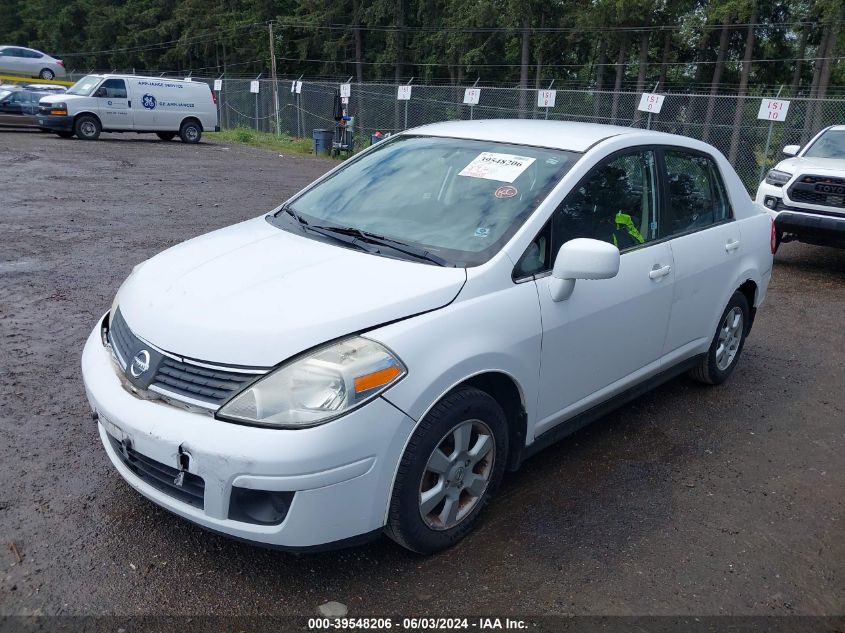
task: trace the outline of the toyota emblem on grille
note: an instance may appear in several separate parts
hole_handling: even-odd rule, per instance
[[[130,372],[133,377],[138,378],[150,368],[150,353],[146,350],[141,350],[133,357],[130,367]]]

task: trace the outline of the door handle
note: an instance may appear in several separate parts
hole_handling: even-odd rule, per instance
[[[130,99],[127,103],[128,103],[128,106],[126,107],[130,108],[132,107],[131,104],[132,103]]]
[[[659,279],[668,275],[671,271],[671,266],[667,265],[660,267],[656,265],[649,273],[649,278],[653,280]]]
[[[738,249],[740,245],[740,241],[738,240],[732,240],[728,242],[727,242],[725,246],[725,250],[729,253],[734,251]]]

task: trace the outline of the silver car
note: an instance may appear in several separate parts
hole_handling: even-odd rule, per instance
[[[37,77],[47,80],[65,77],[66,73],[63,62],[35,49],[4,45],[0,47],[0,73],[12,73]]]

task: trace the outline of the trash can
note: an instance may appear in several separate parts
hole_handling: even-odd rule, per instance
[[[323,153],[327,154],[331,152],[334,134],[333,130],[319,129],[313,129],[314,153],[317,154]]]

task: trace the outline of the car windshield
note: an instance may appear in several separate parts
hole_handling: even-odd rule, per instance
[[[804,157],[821,158],[845,159],[845,130],[829,130],[820,136],[806,151]]]
[[[12,91],[3,89],[0,89],[0,100],[1,100],[10,94],[11,94]]]
[[[359,158],[353,159],[327,179],[295,198],[277,214],[274,223],[290,222],[291,216],[285,210],[312,226],[354,229],[412,246],[456,266],[474,266],[485,262],[504,245],[582,154],[569,151],[464,139],[403,135],[381,143]]]
[[[100,82],[101,78],[92,76],[86,76],[75,83],[72,87],[67,90],[66,94],[74,95],[89,96],[97,84]]]

